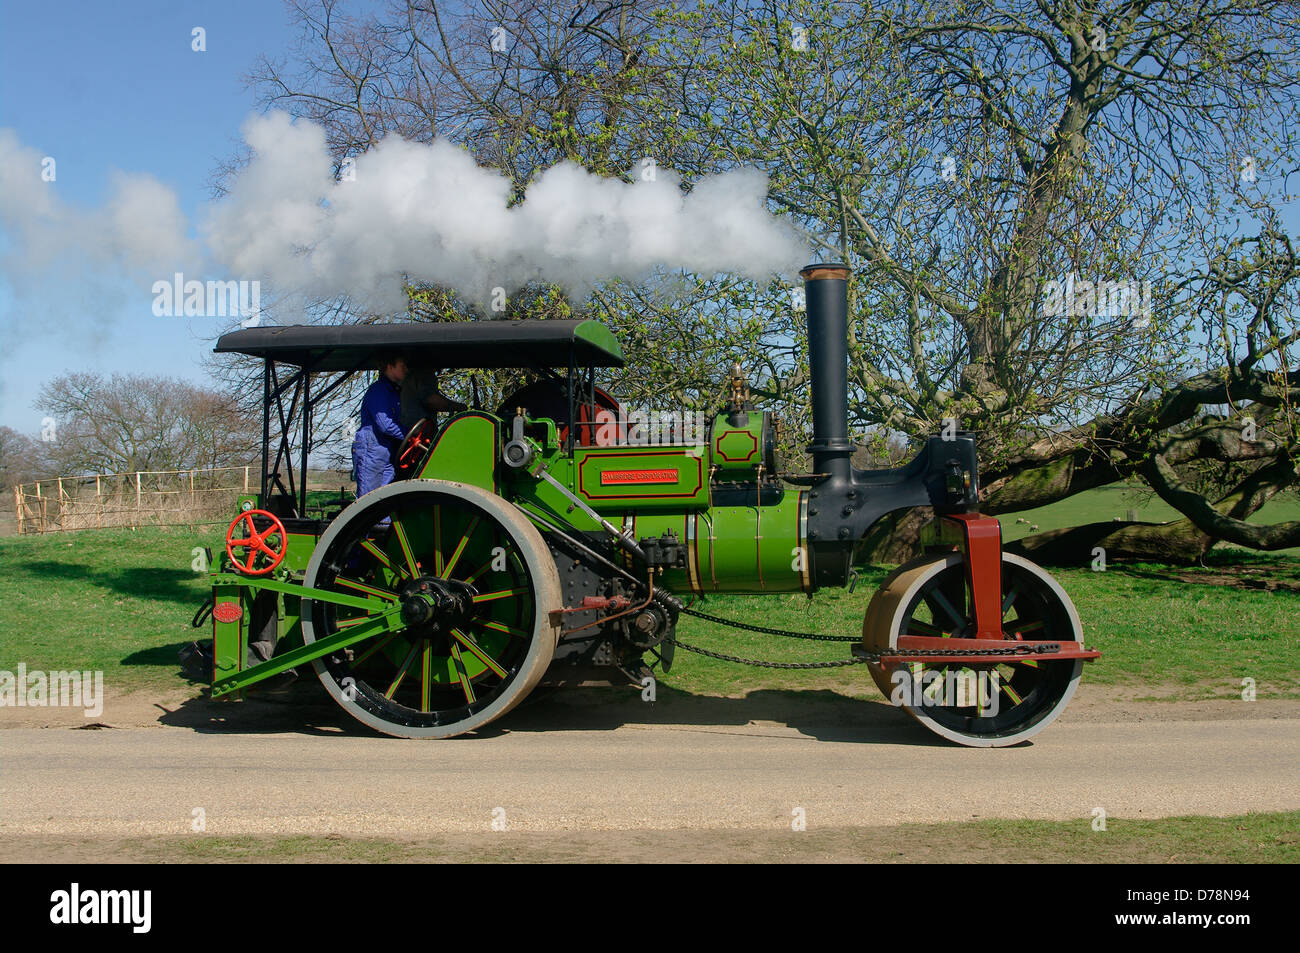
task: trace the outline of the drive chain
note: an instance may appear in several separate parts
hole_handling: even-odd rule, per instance
[[[965,649],[895,649],[876,651],[862,648],[853,658],[822,662],[800,663],[755,660],[711,651],[669,637],[662,640],[686,651],[716,659],[756,667],[780,669],[828,669],[867,663],[879,663],[883,657],[954,657],[987,656],[991,658],[1058,652],[1060,644],[1046,643],[1035,645],[1015,645],[1004,648],[975,650]],[[682,606],[681,612],[716,623],[739,629],[797,639],[836,642],[861,642],[860,636],[832,636],[763,627],[713,616]]]

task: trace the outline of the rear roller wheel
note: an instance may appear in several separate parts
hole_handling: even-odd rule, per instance
[[[311,642],[350,627],[371,625],[376,634],[313,663],[326,690],[355,718],[384,733],[410,738],[446,738],[479,728],[511,710],[537,684],[551,661],[559,630],[555,613],[563,604],[554,558],[528,518],[502,499],[479,488],[456,483],[423,480],[389,485],[366,495],[335,519],[316,547],[304,577],[307,586],[364,597],[375,604],[371,611],[303,600],[303,641]],[[376,618],[400,605],[401,619],[398,630],[388,628]]]
[[[880,690],[928,728],[946,739],[968,746],[987,747],[1014,745],[1040,732],[1061,714],[1078,686],[1083,660],[1006,662],[1000,659],[977,665],[943,665],[932,663],[868,665]],[[869,605],[864,622],[864,645],[876,651],[897,647],[899,635],[951,638],[958,649],[961,639],[975,637],[974,612],[961,553],[923,557],[902,566],[888,577]],[[1049,575],[1028,560],[1005,552],[1002,557],[1003,630],[1009,635],[1037,641],[1082,641],[1081,625],[1070,597]]]

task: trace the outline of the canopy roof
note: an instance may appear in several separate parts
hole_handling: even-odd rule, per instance
[[[595,320],[482,320],[459,322],[410,322],[364,325],[321,325],[271,326],[243,329],[222,335],[213,351],[220,353],[238,353],[321,371],[345,371],[376,365],[383,355],[397,350],[410,362],[436,368],[568,367],[571,353],[577,366],[621,367],[625,363],[621,349],[610,330]]]

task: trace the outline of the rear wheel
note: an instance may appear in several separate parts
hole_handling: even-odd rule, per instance
[[[914,663],[869,666],[880,690],[933,732],[963,745],[985,747],[1013,745],[1037,734],[1060,715],[1078,686],[1083,660],[1005,662],[1000,659],[977,665]],[[926,556],[902,566],[887,578],[872,600],[864,620],[864,645],[876,651],[897,647],[899,635],[951,638],[958,649],[962,638],[974,638],[974,613],[962,554],[954,553],[940,557]],[[1071,599],[1051,577],[1033,563],[1012,554],[1002,554],[1003,629],[1008,635],[1034,641],[1082,641],[1081,625]]]
[[[375,608],[366,610],[304,600],[303,637],[307,643],[350,627],[373,625],[377,634],[313,663],[326,690],[354,717],[384,733],[411,738],[448,738],[480,727],[511,710],[537,684],[551,660],[559,630],[554,612],[562,606],[559,580],[551,554],[536,529],[516,508],[480,488],[441,481],[419,481],[388,485],[365,496],[335,519],[317,546],[306,573],[305,585],[367,598]],[[375,619],[401,605],[401,627],[388,631]]]

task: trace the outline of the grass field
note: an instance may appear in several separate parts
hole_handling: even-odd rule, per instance
[[[204,835],[109,839],[9,837],[9,855],[39,862],[93,862],[98,858],[147,863],[280,862],[352,863],[653,862],[670,859],[675,862],[1000,863],[1117,863],[1140,864],[1201,863],[1300,863],[1300,812],[1272,812],[1223,817],[1190,816],[1159,819],[1108,818],[1105,831],[1093,830],[1091,818],[1067,821],[983,820],[955,823],[819,829],[811,825],[803,833],[786,830],[587,831],[465,833],[405,840],[341,835],[266,837]]]
[[[188,623],[207,594],[204,574],[194,570],[195,547],[221,548],[221,527],[199,529],[98,530],[0,539],[0,668],[104,670],[109,691],[179,687],[176,650],[199,634]],[[1300,593],[1224,587],[1218,567],[1228,561],[1247,566],[1255,579],[1281,578],[1300,582],[1300,557],[1216,550],[1207,569],[1179,570],[1189,578],[1205,577],[1205,584],[1180,580],[1158,565],[1111,565],[1105,573],[1073,568],[1055,573],[1078,607],[1087,642],[1105,654],[1085,672],[1087,683],[1119,686],[1135,697],[1192,699],[1239,696],[1243,677],[1255,678],[1259,697],[1300,697],[1296,652],[1300,636]],[[865,572],[855,592],[827,591],[814,596],[714,597],[701,607],[712,614],[776,627],[830,634],[858,635],[867,602],[886,569]],[[874,698],[876,690],[866,673],[856,668],[796,672],[744,667],[679,652],[674,670],[660,679],[663,688],[698,694],[738,694],[759,689],[820,689]],[[802,642],[743,632],[688,618],[677,633],[685,642],[749,658],[812,662],[848,657],[846,644]],[[1055,505],[1074,514],[1059,525],[1120,515],[1130,506],[1115,491],[1103,490]],[[1003,516],[1009,539],[1026,526]],[[1049,528],[1047,507],[1033,513],[1041,529]]]

